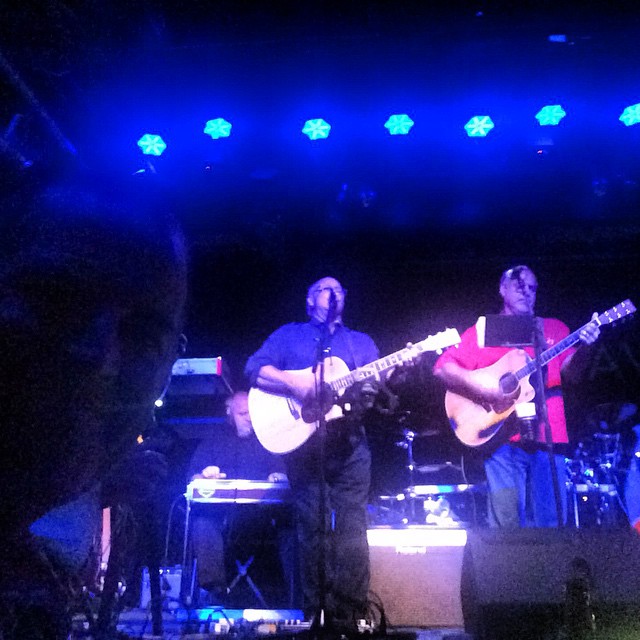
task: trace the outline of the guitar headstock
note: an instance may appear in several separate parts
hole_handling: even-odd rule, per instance
[[[626,300],[611,308],[598,316],[598,323],[601,325],[606,324],[610,324],[634,313],[636,309],[630,299],[626,299]]]
[[[422,344],[424,349],[430,351],[434,351],[440,354],[445,348],[459,344],[461,340],[458,330],[454,328],[447,328],[447,329],[425,339]]]

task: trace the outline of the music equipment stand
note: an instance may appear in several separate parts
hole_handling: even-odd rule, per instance
[[[241,579],[244,578],[256,597],[262,605],[265,610],[269,608],[260,591],[251,577],[248,573],[248,569],[253,562],[255,556],[250,556],[245,563],[241,563],[237,558],[235,561],[238,573],[237,574],[229,585],[226,590],[227,594],[231,593]]]
[[[480,347],[507,347],[512,348],[533,347],[534,316],[509,315],[487,315],[479,318],[478,337]]]

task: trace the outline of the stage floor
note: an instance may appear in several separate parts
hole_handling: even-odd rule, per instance
[[[117,627],[119,632],[135,638],[160,638],[167,640],[175,638],[204,640],[229,635],[230,627],[233,627],[231,637],[240,635],[244,638],[294,637],[300,634],[304,636],[310,624],[301,620],[302,612],[297,610],[224,609],[216,608],[193,609],[189,612],[180,608],[173,611],[162,611],[162,636],[153,636],[151,616],[149,609],[131,608],[125,610],[120,614]],[[387,636],[399,640],[473,640],[473,636],[466,634],[462,628],[439,628],[393,627],[387,629]],[[374,631],[365,630],[355,636],[365,638],[381,637]]]

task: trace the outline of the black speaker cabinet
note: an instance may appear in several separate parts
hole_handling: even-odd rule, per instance
[[[590,600],[598,625],[598,617],[605,618],[638,608],[640,601],[640,538],[634,533],[625,529],[586,529],[582,530],[526,529],[514,531],[492,530],[469,532],[462,569],[461,600],[466,630],[481,638],[543,638],[567,622],[567,586],[576,580],[588,585]]]

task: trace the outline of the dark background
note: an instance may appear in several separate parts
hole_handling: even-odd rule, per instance
[[[306,287],[320,276],[335,275],[349,291],[345,319],[349,325],[372,334],[384,355],[450,326],[463,330],[481,314],[499,310],[498,281],[502,270],[519,263],[530,264],[539,279],[538,314],[558,316],[573,329],[627,297],[638,303],[637,258],[639,232],[640,126],[625,127],[618,119],[625,106],[640,101],[640,24],[635,3],[455,2],[450,3],[293,1],[73,2],[6,1],[0,10],[0,131],[0,166],[6,193],[80,171],[105,184],[116,175],[130,190],[145,190],[151,200],[173,208],[185,227],[193,259],[188,328],[189,357],[224,357],[232,386],[243,387],[243,363],[273,329],[290,320],[303,320]],[[591,415],[601,403],[639,399],[640,365],[637,324],[633,322],[604,331],[581,385],[567,390],[568,418],[575,441],[589,434]],[[387,479],[403,473],[403,451],[393,445],[405,425],[442,434],[421,438],[418,454],[424,462],[456,459],[460,452],[449,434],[442,408],[442,392],[429,373],[434,359],[427,357],[412,373],[402,393],[402,408],[411,412],[408,424],[385,418],[375,438],[381,469],[380,492]],[[490,114],[497,126],[486,139],[468,139],[462,125],[475,114]],[[135,143],[144,132],[161,133],[169,148],[161,158],[143,157]],[[389,114],[407,112],[416,123],[409,137],[389,136],[382,126]],[[305,119],[322,117],[333,125],[329,139],[312,143],[299,132]],[[548,103],[562,104],[568,114],[558,127],[540,127],[533,115]],[[233,124],[231,138],[213,141],[201,132],[206,119],[224,117]],[[565,34],[565,43],[549,42],[551,34]]]

